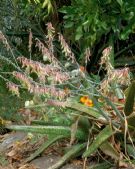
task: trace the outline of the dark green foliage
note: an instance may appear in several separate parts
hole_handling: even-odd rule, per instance
[[[45,41],[45,31],[46,23],[51,21],[57,32],[62,30],[62,31],[66,40],[71,41],[73,51],[75,52],[78,60],[84,65],[84,52],[87,47],[91,47],[91,54],[92,54],[90,62],[88,65],[88,71],[97,72],[97,63],[100,59],[102,50],[107,46],[110,45],[110,36],[113,40],[114,48],[114,56],[118,57],[122,54],[126,55],[130,48],[133,50],[133,46],[131,46],[134,41],[134,33],[135,27],[134,23],[135,17],[135,4],[134,0],[129,1],[123,0],[118,0],[114,1],[110,0],[100,0],[90,1],[82,0],[60,1],[53,0],[43,1],[38,1],[34,0],[30,4],[28,0],[22,1],[24,0],[19,1],[19,0],[14,1],[6,0],[6,2],[3,0],[0,5],[1,13],[0,17],[1,21],[1,31],[4,27],[4,32],[11,41],[11,44],[16,47],[15,53],[20,55],[22,54],[28,57],[28,42],[29,30],[31,29],[33,33],[33,37],[36,38],[37,37]],[[34,48],[33,52],[36,58],[42,59]],[[56,48],[58,53],[59,46],[56,41]],[[128,64],[126,60],[122,65]],[[116,67],[119,64],[115,63]],[[128,41],[124,41],[130,38]],[[128,48],[128,45],[132,47]]]
[[[10,94],[10,95],[4,92],[1,92],[0,95],[0,117],[1,117],[6,120],[17,121],[18,121],[22,118],[20,116],[15,113],[19,110],[19,109],[22,105],[23,107],[23,103],[20,98],[20,101],[14,96]],[[1,85],[1,89],[3,88],[4,91],[4,86],[2,87]]]
[[[0,80],[1,81],[0,88],[0,117],[4,119],[5,120],[13,121],[17,122],[23,119],[21,115],[21,112],[20,114],[18,113],[20,108],[24,108],[24,104],[25,100],[32,97],[27,93],[26,94],[23,90],[23,92],[21,92],[21,97],[18,97],[11,94],[6,87],[6,85],[4,81]]]
[[[133,112],[134,101],[135,97],[135,81],[133,81],[127,90],[129,90],[127,92],[126,101],[124,109],[124,111],[127,117],[129,115]]]
[[[128,1],[124,0],[118,0],[114,1],[110,0],[104,1],[106,0],[97,0],[93,1],[89,0],[88,1],[84,0],[72,0],[70,6],[64,6],[59,10],[63,15],[65,35],[74,43],[74,42],[78,43],[78,48],[76,49],[80,51],[79,59],[84,63],[84,52],[85,48],[90,47],[91,51],[90,63],[88,65],[88,71],[97,72],[95,67],[99,61],[101,56],[101,52],[106,46],[110,45],[110,37],[114,38],[113,39],[113,44],[115,48],[113,59],[115,58],[115,52],[118,58],[120,55],[125,47],[125,52],[129,51],[127,47],[131,42],[131,46],[134,41],[130,42],[130,39],[127,45],[125,40],[128,39],[130,35],[134,36],[135,24],[134,26],[135,14],[135,0]],[[127,64],[126,60],[123,65]]]
[[[123,0],[119,1],[119,0],[115,1],[107,0],[109,1],[99,0],[92,1],[88,0],[89,1],[83,0],[72,0],[71,6],[66,7],[68,6],[63,7],[60,11],[64,14],[65,28],[70,28],[71,32],[74,28],[75,32],[76,33],[71,35],[76,39],[74,40],[80,40],[81,38],[90,45],[93,46],[93,44],[97,41],[99,41],[102,35],[106,35],[110,32],[113,31],[113,33],[115,33],[116,38],[123,39],[127,39],[130,33],[134,32],[134,21],[135,17],[134,14],[135,10],[134,7],[135,3],[133,0],[129,1],[128,2]]]

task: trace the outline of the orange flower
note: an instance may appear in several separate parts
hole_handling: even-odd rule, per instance
[[[83,96],[80,98],[80,102],[83,103],[84,103],[89,99],[88,96]]]
[[[80,102],[87,106],[92,107],[93,107],[93,101],[91,99],[90,100],[88,96],[83,96],[80,98]]]
[[[93,103],[91,99],[88,99],[84,104],[90,107],[93,107]]]

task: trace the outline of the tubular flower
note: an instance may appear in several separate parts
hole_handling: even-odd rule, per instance
[[[90,107],[93,107],[93,103],[91,99],[88,99],[84,104]]]
[[[92,107],[93,107],[93,101],[91,99],[90,100],[88,96],[83,96],[80,98],[80,102],[87,106]]]
[[[84,103],[89,99],[88,96],[83,96],[80,98],[80,102],[83,103]]]

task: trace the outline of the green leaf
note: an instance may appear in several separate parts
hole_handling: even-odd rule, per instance
[[[62,157],[61,158],[57,163],[47,169],[56,169],[61,168],[61,166],[72,158],[77,157],[80,153],[86,146],[85,142],[84,144],[78,144],[74,146],[72,146],[72,148]]]
[[[47,9],[48,9],[48,13],[49,15],[52,11],[53,13],[53,7],[51,3],[49,3]]]
[[[133,112],[128,119],[127,117],[128,127],[134,129],[135,131],[135,117]]]
[[[42,8],[46,8],[44,7],[48,6],[48,2],[49,4],[48,0],[45,0],[42,5]]]
[[[117,0],[117,2],[122,8],[123,2],[123,0]]]
[[[120,35],[120,39],[122,40],[126,40],[131,32],[133,31],[129,30],[126,32],[122,32]]]
[[[103,152],[105,154],[116,160],[118,160],[120,157],[119,153],[118,153],[114,147],[107,141],[105,141],[100,147],[100,148]]]
[[[66,7],[64,7],[58,10],[58,11],[62,13],[67,14],[67,11]]]
[[[104,140],[105,142],[110,136],[114,134],[114,133],[111,127],[109,125],[105,127],[97,136],[93,142],[89,147],[88,150],[85,151],[83,155],[83,157],[87,157],[91,155],[93,153],[100,147],[103,142],[104,144]]]
[[[18,131],[29,132],[42,134],[53,135],[62,135],[68,138],[71,136],[71,129],[70,127],[60,126],[40,126],[42,125],[38,126],[29,126],[13,125],[9,125],[5,126],[5,128]],[[87,137],[86,133],[81,130],[82,129],[77,129],[76,134],[76,138],[79,140],[83,140],[87,139]]]
[[[122,90],[120,88],[118,84],[114,82],[114,84],[112,84],[115,90],[116,95],[118,98],[119,99],[124,99],[124,95]]]
[[[103,117],[95,108],[91,108],[81,104],[72,100],[71,101],[67,101],[66,106],[67,107],[77,110],[81,112],[87,113],[86,114],[96,118],[102,118]]]
[[[135,95],[135,81],[133,81],[130,85],[127,92],[126,103],[125,104],[124,111],[127,117],[129,115],[133,112],[134,101]]]
[[[82,33],[82,26],[78,26],[76,30],[77,33]]]
[[[82,28],[82,26],[78,26],[76,30],[76,33],[75,40],[79,40],[83,35]]]
[[[64,138],[65,137],[61,135],[59,136],[55,136],[51,137],[53,136],[49,137],[49,139],[44,143],[42,143],[44,144],[40,146],[34,153],[29,156],[31,157],[29,157],[25,160],[25,164],[26,163],[31,161],[38,156],[46,149],[50,146],[55,142],[59,140]]]
[[[110,169],[111,168],[111,164],[107,162],[102,162],[104,163],[95,164],[89,167],[89,169]]]
[[[39,1],[41,0],[34,0],[34,1],[36,4],[41,2]],[[29,2],[30,2],[30,1],[29,0]]]
[[[127,149],[128,155],[134,159],[135,159],[135,149],[132,145],[128,144],[126,147]]]
[[[79,40],[83,35],[82,33],[77,33],[75,37],[75,40]]]
[[[63,26],[66,28],[71,28],[72,27],[74,23],[72,22],[68,22]]]

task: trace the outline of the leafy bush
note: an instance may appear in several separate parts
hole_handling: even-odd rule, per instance
[[[93,1],[89,0],[72,0],[70,5],[62,7],[59,11],[64,15],[63,19],[64,23],[64,32],[67,38],[75,45],[79,54],[78,56],[82,63],[84,63],[84,56],[82,51],[89,47],[91,52],[90,59],[88,62],[88,71],[93,72],[97,70],[93,68],[98,64],[101,56],[101,51],[106,47],[110,45],[113,47],[114,45],[113,60],[116,56],[119,57],[123,53],[127,51],[132,48],[132,42],[129,40],[127,45],[125,40],[129,39],[129,36],[134,36],[134,31],[135,27],[134,23],[135,17],[135,11],[134,7],[135,3],[133,0],[129,1],[121,0],[117,0],[113,1],[109,0],[106,1],[102,0],[97,0]],[[125,56],[121,59],[125,63],[121,64],[123,66],[128,63],[125,59]],[[129,48],[127,47],[129,44]],[[125,50],[122,49],[125,48]],[[133,58],[132,61],[133,64]],[[116,63],[117,65],[117,60]]]
[[[82,0],[76,0],[72,1],[71,6],[67,6],[63,7],[60,11],[64,14],[65,28],[67,28],[71,30],[75,30],[75,34],[71,35],[74,36],[75,40],[80,40],[82,36],[84,40],[88,46],[93,46],[93,44],[97,41],[101,40],[102,35],[108,35],[108,33],[114,34],[114,38],[117,39],[117,38],[122,39],[128,39],[130,32],[131,34],[134,30],[134,21],[135,17],[134,13],[135,11],[133,5],[134,7],[134,2],[133,0],[129,2],[125,1],[118,0],[114,1],[109,1],[111,0],[105,1],[102,0],[98,1],[84,1],[86,0],[80,1]]]

